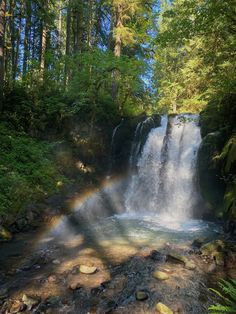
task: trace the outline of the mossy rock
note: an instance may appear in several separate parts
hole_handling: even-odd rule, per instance
[[[12,235],[10,231],[8,231],[5,227],[1,226],[0,227],[0,241],[10,241],[12,239]]]
[[[203,245],[200,249],[202,255],[209,256],[213,256],[217,255],[218,252],[222,252],[225,248],[226,245],[225,244],[222,240],[216,240],[209,242]]]
[[[173,251],[174,252],[169,252],[167,255],[167,261],[169,261],[177,263],[184,264],[188,262],[188,261],[187,257],[184,256],[178,253]]]

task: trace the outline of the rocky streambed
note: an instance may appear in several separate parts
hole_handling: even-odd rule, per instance
[[[45,226],[43,229],[25,234],[19,234],[13,241],[1,244],[0,251],[1,279],[0,298],[0,313],[115,313],[184,313],[188,314],[195,313],[203,314],[208,312],[208,307],[216,301],[215,295],[208,288],[215,287],[219,278],[236,278],[236,246],[221,235],[216,239],[210,241],[206,238],[198,238],[175,242],[157,239],[155,241],[145,241],[141,235],[134,238],[126,236],[115,238],[100,239],[85,231],[81,231],[69,238],[63,233],[64,239],[60,239]]]

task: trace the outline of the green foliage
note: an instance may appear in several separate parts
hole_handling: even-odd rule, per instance
[[[0,124],[0,142],[1,140],[0,154],[0,214],[11,214],[13,215],[24,209],[25,205],[30,202],[38,200],[52,193],[57,190],[57,181],[68,182],[59,172],[55,163],[52,158],[52,154],[53,144],[49,144],[45,142],[40,142],[31,138],[24,133],[16,132],[9,129],[4,124]]]
[[[222,300],[222,303],[219,303],[215,305],[210,306],[209,309],[210,313],[215,314],[220,314],[232,313],[232,314],[236,312],[236,280],[232,280],[228,281],[222,279],[219,283],[220,291],[213,289],[209,289],[212,291]]]
[[[65,95],[69,102],[74,114],[80,114],[89,118],[94,117],[98,120],[108,120],[112,117],[120,115],[119,108],[122,108],[123,114],[136,114],[143,110],[143,104],[145,101],[145,91],[143,87],[143,82],[140,78],[146,69],[144,62],[140,61],[133,57],[122,56],[118,59],[110,51],[102,51],[98,49],[94,49],[93,51],[85,52],[77,55],[69,60],[69,65],[72,78],[69,82]],[[112,77],[114,69],[119,72],[119,76],[118,81],[119,89],[116,102],[113,102],[111,95],[112,85]],[[136,111],[131,110],[134,106]]]
[[[155,47],[155,70],[154,77],[157,81],[157,88],[159,95],[159,107],[164,107],[170,112],[174,111],[178,112],[189,111],[199,112],[205,107],[209,100],[215,99],[221,95],[229,95],[236,92],[235,79],[235,68],[234,48],[236,43],[234,33],[235,29],[234,22],[234,16],[236,8],[235,4],[233,0],[221,1],[213,1],[176,0],[171,4],[164,6],[161,11],[159,21],[159,29]]]

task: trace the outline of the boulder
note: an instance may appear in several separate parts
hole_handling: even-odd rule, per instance
[[[215,241],[211,241],[201,246],[200,249],[201,254],[205,256],[209,256],[212,257],[218,253],[216,252],[222,252],[224,250],[225,246],[225,245],[224,241],[220,240],[213,240]]]

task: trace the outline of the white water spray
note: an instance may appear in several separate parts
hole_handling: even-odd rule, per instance
[[[200,130],[198,126],[198,116],[188,114],[171,117],[162,117],[161,127],[153,129],[152,128],[137,164],[137,173],[133,175],[125,196],[125,204],[127,212],[139,214],[158,214],[162,219],[167,221],[172,220],[182,221],[192,217],[194,209],[198,201],[199,196],[197,191],[195,179],[195,174],[197,151],[201,141]]]

